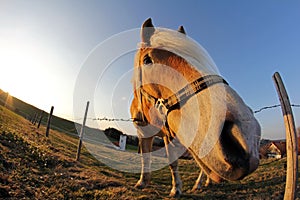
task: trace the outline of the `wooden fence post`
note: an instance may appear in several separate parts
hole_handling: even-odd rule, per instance
[[[43,117],[44,111],[41,111],[40,116],[40,117],[37,128],[39,129],[41,122]]]
[[[50,136],[49,135],[49,131],[50,129],[51,119],[53,114],[54,106],[52,106],[50,111],[47,124],[46,133],[46,137]]]
[[[287,161],[286,184],[285,189],[284,200],[296,199],[297,180],[298,172],[298,142],[297,137],[294,120],[292,110],[290,103],[289,98],[281,78],[280,74],[277,72],[273,75],[273,80],[275,84],[276,88],[281,104],[282,111],[285,125],[286,133],[286,141]]]
[[[33,125],[36,125],[36,123],[38,119],[39,116],[37,112],[33,121]]]
[[[31,119],[32,120],[30,120],[33,125],[37,114],[38,113],[34,113],[34,114]]]
[[[87,115],[89,106],[89,101],[87,101],[86,109],[85,112],[83,122],[80,133],[79,138],[78,148],[77,150],[76,161],[79,161],[80,157],[82,142],[84,131],[85,126],[86,122]]]

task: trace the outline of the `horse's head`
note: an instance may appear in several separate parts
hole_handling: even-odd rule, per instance
[[[195,158],[198,163],[213,180],[217,181],[221,178],[232,180],[237,180],[242,178],[256,169],[259,163],[258,150],[260,135],[260,127],[253,115],[252,111],[247,107],[239,96],[227,85],[222,83],[218,83],[210,86],[202,91],[181,102],[171,110],[167,111],[167,116],[168,130],[172,135],[176,135],[181,143],[188,148]],[[133,78],[133,82],[135,91],[131,111],[133,117],[141,119],[141,115],[145,118],[148,123],[154,126],[164,129],[164,121],[159,113],[158,109],[154,109],[154,103],[149,100],[149,96],[158,99],[167,99],[185,87],[201,77],[218,73],[214,63],[206,51],[194,41],[186,36],[183,27],[180,27],[178,31],[173,31],[166,29],[154,28],[150,18],[142,25],[141,36],[141,43],[135,58],[135,74]],[[141,86],[147,92],[148,96],[143,95],[140,91]]]

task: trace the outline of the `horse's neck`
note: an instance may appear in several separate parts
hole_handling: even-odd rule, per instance
[[[190,83],[201,77],[205,75],[205,73],[201,72],[200,72],[195,68],[191,66],[183,68],[180,72],[187,81],[188,82]]]

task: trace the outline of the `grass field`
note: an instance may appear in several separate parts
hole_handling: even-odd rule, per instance
[[[133,187],[139,178],[139,174],[126,173],[117,171],[108,167],[98,160],[93,157],[85,147],[82,151],[80,162],[75,161],[78,140],[76,137],[55,130],[51,130],[49,138],[45,138],[45,126],[38,129],[28,121],[22,117],[1,106],[0,107],[0,198],[24,199],[140,199],[167,199],[171,186],[171,178],[168,167],[162,169],[154,172],[151,184],[146,189],[140,190]],[[193,160],[179,160],[180,172],[183,182],[183,194],[180,199],[282,199],[284,193],[285,183],[285,159],[275,160],[262,160],[258,169],[244,180],[236,182],[224,182],[220,184],[213,184],[201,191],[194,193],[189,193],[198,175],[198,168]],[[296,196],[300,199],[299,191]]]

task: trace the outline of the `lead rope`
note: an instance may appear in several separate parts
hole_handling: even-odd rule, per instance
[[[145,122],[145,117],[143,111],[143,106],[142,97],[143,95],[141,89],[142,91],[142,72],[141,67],[138,67],[139,77],[138,81],[138,85],[136,86],[138,89],[139,94],[138,97],[139,98],[138,101],[138,109],[141,113],[142,121]]]

